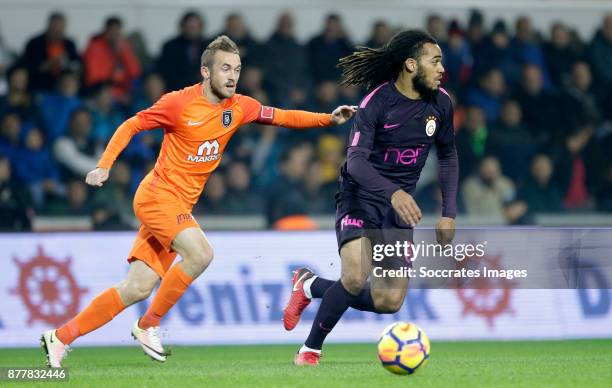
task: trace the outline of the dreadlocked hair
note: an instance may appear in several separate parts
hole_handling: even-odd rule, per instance
[[[338,67],[342,69],[341,84],[345,86],[354,85],[363,86],[368,90],[382,83],[398,76],[403,67],[404,62],[408,58],[418,59],[422,53],[423,46],[427,43],[437,44],[436,40],[428,33],[418,30],[409,30],[400,32],[395,35],[382,48],[371,48],[362,46],[358,46],[354,53],[339,60]]]

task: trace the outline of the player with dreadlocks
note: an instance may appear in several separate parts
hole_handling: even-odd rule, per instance
[[[379,313],[394,313],[402,307],[408,286],[408,277],[381,277],[372,272],[372,247],[376,244],[393,244],[397,241],[412,241],[413,227],[421,220],[421,212],[411,195],[426,161],[430,148],[435,144],[439,161],[439,181],[442,193],[442,216],[436,227],[438,243],[448,244],[454,236],[458,174],[458,163],[452,123],[453,109],[449,95],[439,86],[444,72],[441,50],[434,38],[422,31],[410,30],[396,34],[383,48],[360,47],[355,53],[340,60],[342,71],[342,84],[366,86],[368,93],[361,102],[349,137],[347,159],[341,170],[338,192],[336,196],[336,231],[341,261],[341,279],[336,281],[320,278],[307,268],[297,269],[293,275],[293,292],[284,313],[284,327],[290,331],[296,326],[303,311],[313,298],[322,298],[310,334],[294,359],[295,365],[318,365],[324,340],[348,308]],[[390,269],[401,269],[410,265],[406,257],[388,257],[375,265]]]

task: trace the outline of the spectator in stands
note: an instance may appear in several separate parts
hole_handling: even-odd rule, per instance
[[[459,129],[456,136],[456,144],[460,165],[461,179],[476,173],[477,169],[485,155],[486,150],[487,140],[489,133],[486,122],[485,114],[482,108],[475,106],[469,106],[466,110],[466,116],[464,126]]]
[[[498,120],[501,108],[502,101],[506,95],[506,85],[503,73],[498,69],[490,69],[480,80],[479,87],[470,89],[467,94],[466,101],[467,105],[473,105],[481,107],[484,110],[486,119],[489,124],[496,122]]]
[[[532,25],[531,20],[528,16],[520,16],[517,20],[515,26],[515,35],[510,44],[510,49],[514,63],[512,67],[512,71],[506,75],[506,81],[513,87],[518,84],[520,77],[520,71],[523,65],[530,64],[537,66],[542,74],[544,85],[544,89],[550,89],[551,85],[547,70],[543,52],[537,35]]]
[[[340,95],[340,87],[336,81],[323,81],[316,86],[316,94],[312,106],[308,109],[317,112],[327,112],[330,107],[335,106],[340,103],[339,97]],[[326,128],[312,129],[303,133],[291,134],[294,136],[298,135],[302,139],[307,138],[314,140],[324,133],[344,134],[348,133],[348,129],[353,123],[349,122],[343,125],[330,128]]]
[[[0,230],[13,232],[18,231],[27,231],[31,230],[31,220],[34,214],[29,197],[23,186],[16,183],[11,179],[11,162],[4,155],[0,154]]]
[[[61,216],[87,216],[92,212],[91,203],[89,195],[89,188],[82,179],[73,179],[68,181],[67,188],[66,198],[58,199],[54,199],[48,202],[43,210],[44,215]]]
[[[336,189],[334,185],[325,184],[323,180],[323,175],[321,163],[317,161],[313,161],[309,165],[302,184],[302,190],[306,204],[306,212],[311,215],[318,214],[332,214],[335,210],[335,204],[333,200]]]
[[[166,86],[163,77],[158,73],[149,73],[144,77],[143,88],[136,93],[130,110],[131,114],[135,114],[140,111],[148,108],[154,104],[166,91]]]
[[[558,111],[563,119],[564,126],[556,140],[564,141],[568,133],[574,132],[576,129],[585,123],[600,123],[602,116],[597,100],[597,95],[602,93],[602,90],[593,85],[591,72],[588,63],[580,61],[574,64],[571,77],[562,92],[560,98],[560,102],[558,106]]]
[[[259,43],[253,38],[244,21],[243,17],[238,13],[231,13],[227,16],[224,29],[221,34],[225,35],[232,39],[238,46],[243,67],[244,66],[260,66],[263,61],[268,59],[261,55]]]
[[[512,181],[508,178],[502,175],[498,160],[495,157],[489,156],[483,159],[480,165],[478,174],[465,179],[462,188],[465,207],[468,215],[490,216],[500,219],[505,219],[505,205],[515,199],[515,187]]]
[[[125,120],[125,116],[117,107],[113,98],[111,83],[102,83],[96,87],[89,106],[92,119],[92,136],[95,142],[104,147],[108,141],[118,127]]]
[[[123,36],[121,19],[115,16],[107,18],[103,31],[99,34],[92,37],[83,55],[84,67],[84,83],[87,88],[91,88],[101,83],[111,83],[113,87],[113,94],[115,98],[123,103],[127,103],[132,89],[132,84],[141,74],[141,67],[127,39]]]
[[[490,34],[485,40],[481,49],[473,53],[474,57],[474,67],[471,79],[476,82],[484,75],[492,69],[500,69],[505,76],[509,76],[515,71],[519,71],[514,68],[515,64],[513,60],[511,51],[509,50],[510,44],[510,38],[504,20],[497,20],[494,25]]]
[[[194,11],[188,11],[182,17],[179,24],[180,31],[179,35],[164,43],[158,62],[157,68],[164,80],[168,90],[177,90],[190,85],[197,83],[201,80],[200,68],[201,56],[208,43],[204,35],[204,21],[201,15]]]
[[[266,196],[266,215],[269,226],[273,226],[278,221],[288,216],[297,215],[303,215],[307,213],[306,202],[304,195],[301,190],[301,186],[310,160],[312,151],[310,146],[306,143],[302,143],[284,149],[281,155],[279,165],[279,176],[268,189]]]
[[[13,164],[16,162],[18,157],[18,150],[21,144],[22,123],[18,114],[14,112],[10,112],[1,117],[0,126],[0,154],[9,158]]]
[[[76,73],[66,71],[60,76],[56,90],[42,93],[37,100],[37,108],[40,113],[45,132],[46,142],[51,145],[55,139],[64,134],[68,126],[69,120],[74,110],[82,106],[82,100],[78,97],[79,85],[79,81]]]
[[[0,32],[0,97],[2,97],[6,94],[8,90],[7,73],[12,64],[15,59],[15,55],[6,45],[4,41],[3,37]]]
[[[582,55],[582,47],[581,42],[573,41],[571,33],[568,27],[563,22],[556,22],[552,24],[550,31],[550,40],[543,45],[543,49],[547,67],[550,74],[551,80],[557,87],[562,86],[566,77],[571,73],[573,64],[581,59]]]
[[[28,132],[25,138],[24,145],[17,150],[17,158],[13,168],[16,181],[28,188],[31,197],[36,207],[40,209],[48,197],[61,196],[64,194],[64,187],[60,182],[59,171],[55,162],[52,158],[49,149],[45,147],[45,143],[41,129],[37,128],[32,128]]]
[[[119,160],[114,165],[110,173],[112,178],[101,188],[96,190],[92,200],[92,217],[94,229],[99,230],[112,230],[131,229],[130,222],[133,217],[133,200],[131,188],[131,184],[132,180],[129,166],[123,161]]]
[[[265,187],[268,179],[273,179],[273,169],[269,169],[270,160],[270,156],[276,149],[279,145],[276,141],[279,129],[273,126],[264,126],[253,123],[242,127],[232,138],[232,147],[228,156],[236,160],[243,161],[249,165],[253,174],[251,188],[254,189]]]
[[[139,168],[143,168],[145,164],[154,161],[163,138],[163,129],[144,131],[135,136],[125,150],[123,154],[124,159],[129,161],[131,165]],[[159,73],[149,73],[145,78],[143,88],[135,97],[130,112],[133,116],[140,111],[148,108],[154,104],[165,93],[165,84],[163,79]]]
[[[444,54],[445,80],[444,84],[445,88],[449,88],[453,90],[457,90],[466,85],[469,79],[473,63],[473,60],[469,44],[464,37],[464,33],[460,27],[458,21],[453,20],[450,25],[448,35],[448,41],[441,46],[442,50]]]
[[[91,136],[92,126],[92,122],[91,115],[88,110],[80,108],[74,111],[70,121],[68,132],[63,136],[57,139],[53,145],[53,151],[55,159],[60,163],[60,172],[63,180],[84,178],[88,172],[94,170],[101,155],[101,148],[97,147]]]
[[[266,106],[270,104],[269,98],[266,92],[263,88],[263,79],[264,75],[261,68],[253,66],[244,66],[240,78],[239,89],[241,93],[248,95],[256,99]]]
[[[450,99],[453,106],[453,119],[452,117],[453,126],[456,131],[464,125],[466,114],[466,108],[463,104],[458,98],[456,92],[451,89],[445,89]]]
[[[593,125],[587,122],[574,129],[563,138],[563,143],[556,146],[553,155],[557,181],[562,191],[564,207],[569,210],[589,210],[593,208],[594,197],[599,191],[602,181],[602,166],[606,166],[599,141],[595,137],[595,129]]]
[[[39,35],[33,38],[27,43],[21,62],[27,69],[29,73],[29,86],[31,91],[50,91],[55,89],[62,73],[66,71],[77,72],[80,70],[80,62],[76,47],[73,41],[65,36],[66,20],[64,14],[57,12],[53,12],[49,17],[47,27],[45,31]]]
[[[593,84],[596,85],[595,96],[598,100],[601,112],[604,119],[608,121],[612,121],[612,29],[612,12],[604,17],[602,25],[597,31],[591,42],[587,52],[590,66],[594,80]]]
[[[597,30],[597,31],[591,42],[588,52],[590,57],[590,62],[592,66],[594,75],[597,81],[602,84],[603,87],[608,89],[612,88],[612,14],[607,14],[604,18],[601,28]]]
[[[526,202],[530,213],[534,214],[541,213],[555,213],[562,210],[562,199],[560,189],[552,179],[553,173],[553,166],[552,161],[546,154],[538,154],[533,159],[531,165],[529,178],[522,187],[517,196]]]
[[[247,214],[263,214],[263,202],[261,196],[256,192],[252,191],[251,184],[251,173],[247,165],[240,161],[236,161],[229,164],[226,170],[227,192],[225,197],[228,213],[236,215]]]
[[[360,102],[365,94],[361,87],[354,85],[341,85],[339,88],[340,96],[340,100],[343,104],[350,105],[359,105]]]
[[[0,98],[0,115],[2,115],[9,111],[18,113],[22,121],[27,122],[31,121],[35,116],[35,111],[32,97],[28,89],[28,71],[23,67],[13,67],[8,74],[8,93],[4,96]]]
[[[136,30],[127,35],[127,39],[141,67],[143,74],[147,74],[154,71],[155,65],[155,58],[151,55],[147,45],[146,39],[142,31]]]
[[[471,9],[468,24],[465,36],[467,42],[470,46],[471,51],[473,56],[478,56],[485,45],[486,37],[484,25],[484,15],[480,11],[476,9]]]
[[[383,47],[391,38],[393,34],[392,30],[388,23],[384,20],[378,20],[374,22],[372,27],[372,31],[370,36],[366,42],[365,46],[373,48]]]
[[[516,100],[506,100],[503,105],[500,120],[493,126],[488,138],[487,153],[496,155],[502,167],[503,173],[517,183],[526,178],[529,162],[536,150],[533,137],[530,132],[523,123],[521,107]]]
[[[607,166],[604,170],[604,180],[597,194],[597,210],[610,213],[612,212],[612,162],[608,161]]]
[[[316,97],[315,101],[314,110],[315,111],[325,112],[331,106],[339,102],[338,100],[340,89],[337,83],[332,81],[325,81],[317,85]]]
[[[198,214],[202,214],[207,216],[212,215],[221,215],[228,214],[228,210],[226,198],[227,190],[225,176],[222,172],[218,171],[211,175],[206,184],[205,188],[205,192],[198,205]]]
[[[265,76],[265,86],[270,95],[273,105],[281,107],[293,107],[305,102],[311,80],[308,57],[305,47],[296,41],[294,29],[295,22],[292,13],[286,12],[280,15],[276,29],[262,50],[265,54],[266,61],[262,64]]]
[[[92,229],[98,231],[107,231],[130,230],[134,229],[130,224],[122,219],[123,214],[119,213],[111,206],[113,204],[107,203],[96,202],[91,205],[91,215]]]
[[[552,141],[553,133],[564,124],[558,110],[558,99],[556,95],[543,89],[543,81],[540,69],[534,65],[528,64],[523,67],[521,80],[519,88],[515,91],[515,96],[520,105],[523,115],[525,125],[529,128],[533,138],[538,145],[545,145]]]
[[[336,82],[340,76],[340,69],[336,66],[340,58],[350,55],[353,51],[353,46],[346,33],[339,15],[335,14],[331,14],[326,17],[324,29],[322,33],[311,39],[307,46],[310,60],[311,73],[316,84],[328,80]]]
[[[317,158],[320,163],[320,172],[322,185],[326,186],[331,184],[336,190],[340,169],[345,159],[345,145],[343,139],[339,136],[328,134],[324,134],[319,139],[317,147]]]
[[[448,29],[446,23],[442,17],[438,14],[431,14],[426,17],[425,27],[426,31],[434,37],[439,44],[445,44],[447,40],[447,33]]]

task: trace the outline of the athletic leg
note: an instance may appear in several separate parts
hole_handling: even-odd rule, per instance
[[[130,266],[126,279],[114,286],[107,289],[94,298],[87,307],[67,323],[56,330],[47,331],[43,335],[42,342],[48,357],[48,363],[53,367],[60,367],[67,346],[79,337],[99,328],[107,323],[127,307],[149,296],[159,279],[158,274],[141,261],[133,261]]]
[[[201,229],[194,227],[190,227],[180,232],[172,242],[172,249],[182,257],[181,261],[173,265],[164,275],[159,288],[151,304],[141,319],[138,326],[142,329],[146,329],[159,326],[161,319],[180,298],[188,288],[192,281],[200,275],[208,266],[213,258],[213,251],[211,246]]]
[[[320,352],[323,342],[348,307],[352,307],[362,311],[369,311],[379,313],[393,313],[398,311],[402,306],[408,287],[408,278],[378,277],[372,275],[372,248],[370,240],[366,238],[352,240],[342,246],[341,252],[342,266],[342,278],[327,289],[312,327],[310,334],[300,352],[305,353],[315,353]],[[375,238],[377,242],[394,245],[405,240],[412,241],[412,229],[398,223],[395,219],[395,214],[390,212],[386,216],[383,224],[385,228],[378,231]],[[406,257],[387,257],[379,264],[385,269],[398,269],[410,265]],[[310,364],[315,366],[318,362],[318,358],[312,355],[300,357],[298,353],[295,361],[297,365]],[[369,287],[363,288],[369,275],[372,279]]]
[[[333,328],[350,305],[352,300],[359,294],[369,274],[371,265],[371,241],[367,238],[363,237],[346,242],[342,247],[340,253],[342,263],[341,274],[341,279],[329,287],[323,296],[322,301],[312,326],[310,334],[306,340],[301,352],[319,352],[326,337]]]
[[[104,291],[93,299],[91,303],[75,317],[57,330],[57,336],[64,344],[69,345],[77,338],[90,332],[106,324],[127,307],[148,297],[159,279],[158,275],[144,263],[139,261],[135,261],[131,263],[126,279],[114,286]]]

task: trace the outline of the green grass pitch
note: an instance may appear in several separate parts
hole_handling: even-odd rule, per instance
[[[111,348],[75,347],[64,362],[70,373],[70,383],[42,383],[38,386],[130,387],[185,386],[212,387],[396,387],[514,387],[519,386],[540,387],[612,387],[612,344],[612,340],[545,341],[531,342],[433,342],[430,363],[421,371],[411,376],[395,376],[383,369],[377,359],[375,344],[331,344],[326,346],[321,365],[317,368],[295,367],[291,364],[296,345],[253,346],[172,346],[173,354],[165,364],[153,362],[136,347],[115,347]],[[44,357],[41,349],[0,349],[0,366],[26,367],[42,365]],[[0,386],[7,387],[7,382],[0,382]]]

